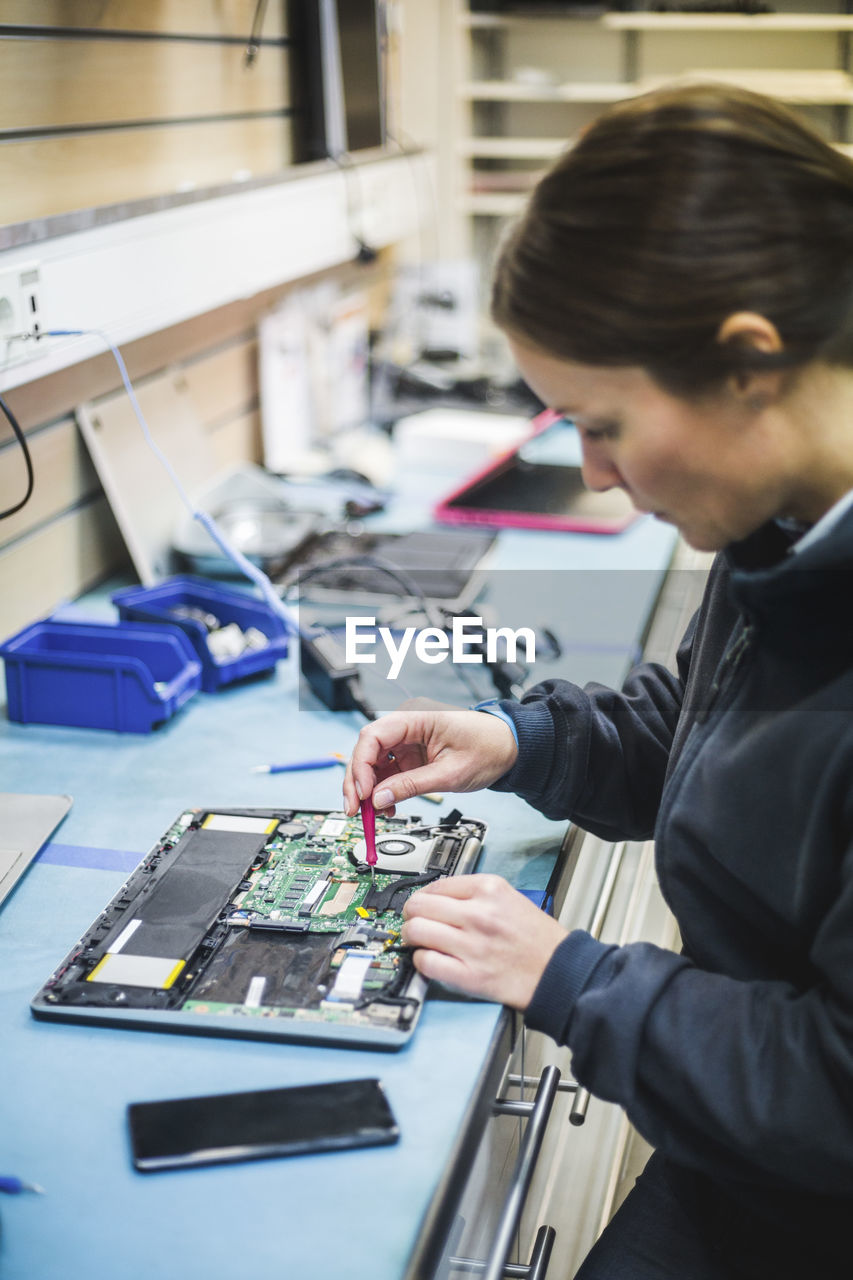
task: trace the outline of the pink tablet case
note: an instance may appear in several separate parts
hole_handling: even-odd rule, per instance
[[[609,513],[598,516],[589,511],[552,513],[472,506],[465,506],[464,495],[492,476],[496,476],[510,467],[514,459],[527,443],[560,419],[560,415],[551,410],[545,410],[531,421],[531,434],[469,477],[436,505],[433,514],[439,522],[454,524],[479,524],[494,527],[509,527],[605,534],[613,534],[623,530],[637,518],[638,512],[627,504],[624,514]]]

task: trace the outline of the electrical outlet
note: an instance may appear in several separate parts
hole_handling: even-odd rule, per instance
[[[29,261],[0,273],[0,367],[28,360],[39,354],[39,337],[47,329],[41,307],[41,276],[39,264],[34,261]],[[31,335],[22,339],[21,334]]]

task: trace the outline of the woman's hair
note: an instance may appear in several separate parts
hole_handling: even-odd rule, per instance
[[[713,85],[665,88],[633,99],[605,112],[539,182],[524,213],[499,251],[492,292],[492,317],[506,332],[554,356],[594,365],[642,367],[664,388],[687,397],[715,389],[736,371],[798,367],[816,358],[853,366],[853,163],[776,102],[750,92]],[[785,350],[764,354],[750,347],[716,341],[722,321],[736,311],[758,312],[777,326]]]

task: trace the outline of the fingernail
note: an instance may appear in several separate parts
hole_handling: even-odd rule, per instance
[[[375,793],[374,798],[374,806],[379,809],[388,807],[394,803],[394,797],[392,792],[388,789],[383,789]]]
[[[357,779],[354,784],[356,792],[360,801],[364,799],[362,789]]]

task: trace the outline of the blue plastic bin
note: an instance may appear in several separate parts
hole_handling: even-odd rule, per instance
[[[5,665],[9,719],[20,722],[64,725],[140,733],[150,732],[157,724],[169,719],[201,687],[201,667],[185,635],[178,629],[130,624],[104,624],[45,621],[33,624],[6,641],[0,649]]]
[[[179,627],[189,639],[202,667],[202,689],[209,692],[249,676],[271,670],[288,652],[285,623],[272,612],[267,604],[242,592],[199,577],[179,576],[167,579],[155,586],[126,588],[113,594],[111,598],[123,620],[164,624]],[[232,659],[217,663],[208,647],[207,632],[202,622],[191,619],[175,618],[169,611],[179,606],[200,608],[215,615],[223,624],[236,623],[243,630],[253,626],[268,638],[266,648],[246,652]]]

